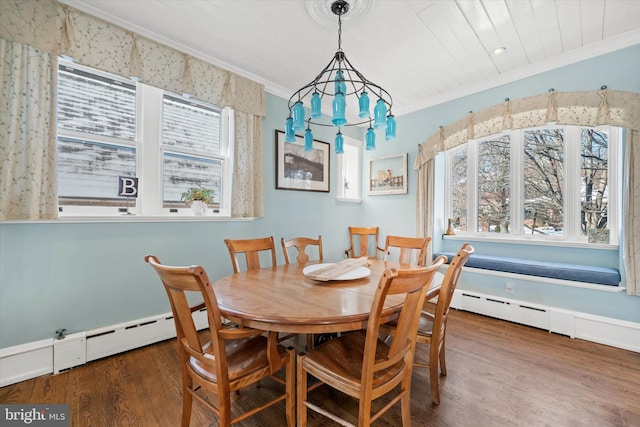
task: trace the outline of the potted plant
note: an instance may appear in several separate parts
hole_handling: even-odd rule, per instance
[[[181,196],[181,201],[185,201],[192,208],[193,212],[197,215],[204,215],[206,208],[208,203],[212,202],[214,197],[214,190],[207,189],[198,184],[198,187],[192,187],[183,192]]]

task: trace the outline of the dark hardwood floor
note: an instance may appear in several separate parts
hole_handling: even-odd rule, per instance
[[[448,324],[447,341],[447,358],[448,376],[440,379],[441,403],[438,407],[431,404],[427,369],[414,368],[412,388],[412,426],[640,426],[640,354],[567,337],[470,313],[453,310]],[[58,375],[49,375],[0,388],[0,403],[68,403],[71,409],[71,426],[179,426],[181,407],[180,374],[175,340],[170,340],[84,365]],[[311,395],[343,414],[357,414],[354,401],[322,386]],[[284,404],[279,404],[244,421],[236,426],[282,427],[284,423]],[[260,386],[250,388],[238,395],[234,406],[235,410],[255,404],[281,386],[265,380]],[[191,426],[218,426],[213,416],[195,401]],[[375,426],[400,426],[399,408],[392,408]],[[326,427],[334,424],[310,412],[309,425]],[[418,349],[417,358],[426,359],[425,349]]]

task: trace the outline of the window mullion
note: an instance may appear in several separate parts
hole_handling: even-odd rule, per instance
[[[467,214],[467,222],[468,220],[467,232],[474,233],[478,233],[478,177],[478,144],[476,140],[470,140],[468,143],[467,168],[467,177],[468,181],[467,186],[467,205],[468,209]]]
[[[511,182],[512,190],[510,193],[511,198],[510,205],[511,226],[510,231],[512,235],[517,236],[523,235],[524,219],[524,201],[523,199],[524,189],[523,151],[523,130],[511,131]]]
[[[137,117],[139,117],[137,131],[137,138],[139,142],[138,175],[140,177],[139,190],[144,196],[141,200],[139,213],[143,215],[152,215],[161,213],[162,199],[162,162],[161,139],[162,107],[163,90],[139,83],[138,88]]]
[[[565,192],[564,205],[565,216],[564,220],[565,228],[565,238],[571,241],[580,240],[581,191],[582,187],[581,176],[581,136],[582,128],[578,127],[570,126],[565,128],[565,134],[567,137],[565,143],[565,167],[566,171],[565,180]]]
[[[622,225],[620,214],[621,200],[623,200],[622,189],[619,184],[623,182],[621,161],[622,157],[620,140],[623,138],[623,130],[619,128],[614,128],[607,126],[606,130],[608,134],[608,180],[609,192],[608,215],[608,228],[611,230],[618,230],[618,232],[613,232],[610,236],[611,240],[610,243],[615,244],[619,244],[619,231]]]

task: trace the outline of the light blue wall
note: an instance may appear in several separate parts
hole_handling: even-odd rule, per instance
[[[298,235],[323,235],[326,259],[340,259],[348,242],[347,225],[380,225],[382,241],[387,234],[414,234],[416,230],[415,211],[416,177],[412,167],[418,146],[440,126],[453,122],[472,110],[477,110],[502,102],[506,96],[514,99],[542,93],[552,87],[559,91],[594,90],[605,84],[614,89],[640,92],[640,47],[636,46],[397,118],[398,122],[398,140],[392,143],[379,140],[377,151],[365,153],[363,176],[368,176],[368,161],[373,158],[405,152],[409,154],[409,194],[368,197],[364,189],[362,204],[336,202],[335,154],[331,154],[331,193],[275,190],[275,129],[282,130],[286,111],[286,100],[267,94],[267,116],[263,122],[265,217],[254,221],[207,222],[125,223],[52,223],[0,224],[0,348],[52,337],[56,329],[65,328],[71,333],[114,324],[170,311],[161,283],[143,260],[144,254],[153,253],[167,264],[202,264],[214,280],[231,272],[230,261],[222,239],[273,235],[277,240]],[[640,322],[640,298],[557,286],[517,284],[517,297],[612,317]],[[488,293],[500,294],[505,286],[479,279],[466,281],[462,286]],[[334,131],[328,128],[315,130],[317,139],[332,143]],[[435,237],[434,248],[442,248],[443,241]],[[478,245],[484,251],[494,251],[491,245]],[[348,129],[352,136],[358,136],[353,129]]]

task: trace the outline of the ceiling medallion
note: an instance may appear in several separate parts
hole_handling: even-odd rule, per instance
[[[307,11],[314,21],[326,27],[335,25],[336,14],[332,10],[332,6],[335,0],[305,0],[305,6]],[[349,0],[348,5],[348,13],[344,14],[342,18],[343,26],[348,27],[362,21],[371,10],[375,0]]]

